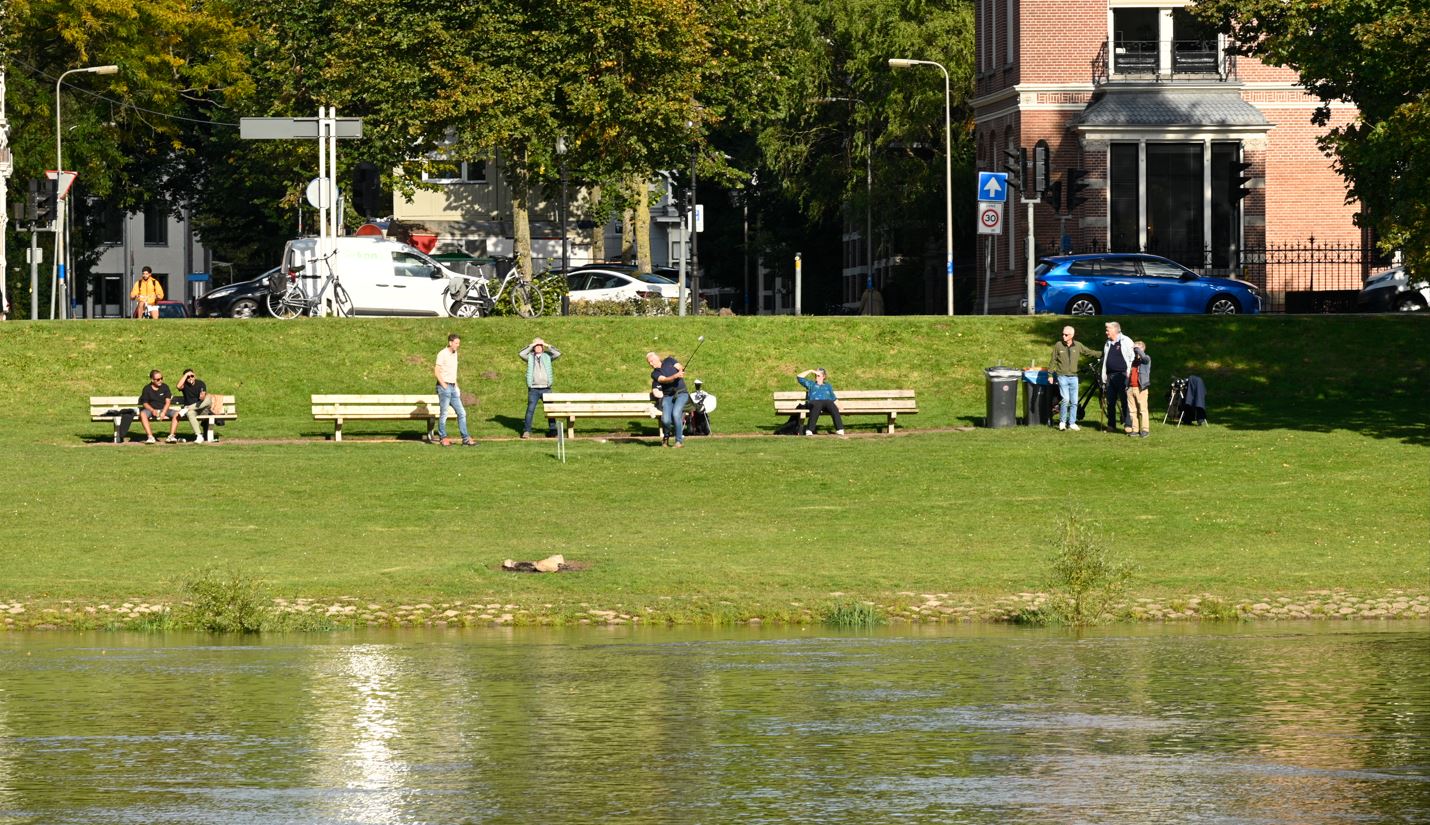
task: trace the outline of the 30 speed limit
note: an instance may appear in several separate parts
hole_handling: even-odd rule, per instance
[[[978,207],[978,234],[995,235],[1003,235],[1004,217],[1004,203],[998,202],[979,202]]]

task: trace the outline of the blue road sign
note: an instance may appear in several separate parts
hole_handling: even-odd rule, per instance
[[[1007,173],[997,172],[979,172],[977,200],[987,202],[1007,202]]]

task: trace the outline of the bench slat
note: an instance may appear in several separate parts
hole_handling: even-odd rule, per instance
[[[659,417],[660,413],[652,407],[648,406],[636,408],[608,407],[597,407],[591,408],[576,406],[546,407],[546,417],[550,418],[571,417],[596,418],[654,418]]]
[[[836,390],[837,403],[847,400],[880,399],[914,399],[916,394],[916,390]],[[807,395],[802,391],[777,391],[773,393],[774,399],[778,401],[795,399],[803,401]]]
[[[316,418],[387,418],[396,419],[419,418],[435,418],[439,415],[437,405],[433,404],[430,408],[392,405],[393,406],[362,406],[354,405],[316,406],[312,407],[312,415]],[[455,411],[449,408],[448,417],[455,417]]]
[[[571,402],[633,402],[644,401],[649,402],[650,398],[649,393],[560,393],[550,392],[545,394],[544,403]]]
[[[435,407],[440,402],[437,394],[411,394],[407,395],[391,394],[349,394],[345,395],[325,394],[312,394],[310,403],[314,405],[347,404],[410,404],[427,403]]]

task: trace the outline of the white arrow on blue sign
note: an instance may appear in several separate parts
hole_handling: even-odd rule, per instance
[[[1007,202],[1007,174],[999,172],[979,172],[977,200],[987,202]]]

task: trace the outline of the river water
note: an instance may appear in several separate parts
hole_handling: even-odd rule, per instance
[[[0,824],[21,823],[1011,823],[1349,823],[1430,821],[1430,624],[1400,623],[1126,626],[1082,634],[998,627],[906,629],[843,635],[822,629],[700,631],[623,629],[364,632],[360,634],[223,639],[200,635],[0,634]]]

